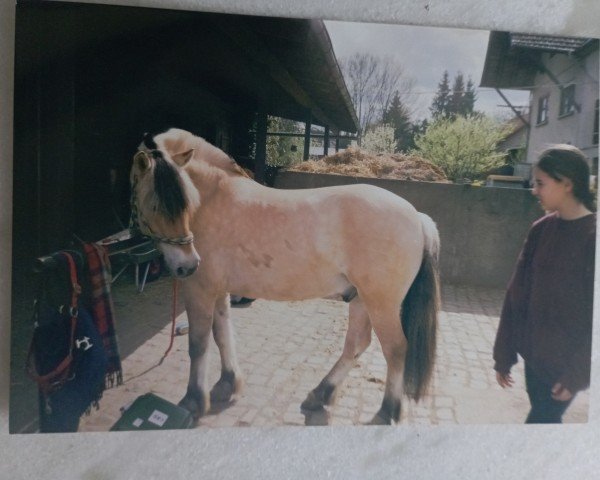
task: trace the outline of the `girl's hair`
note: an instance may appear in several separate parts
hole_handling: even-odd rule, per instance
[[[535,166],[557,181],[561,181],[567,178],[573,183],[573,196],[591,211],[595,211],[595,203],[594,196],[590,189],[590,169],[585,156],[579,149],[571,145],[565,144],[559,144],[553,146],[542,152]]]

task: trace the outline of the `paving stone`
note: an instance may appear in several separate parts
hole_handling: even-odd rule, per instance
[[[300,410],[300,404],[334,364],[341,354],[347,325],[348,308],[346,303],[326,300],[281,303],[258,300],[248,309],[232,310],[239,362],[247,383],[233,406],[200,419],[198,428],[245,426],[303,425],[310,420],[338,425],[364,424],[369,422],[381,405],[387,368],[378,339],[374,334],[371,345],[361,356],[338,391],[337,402],[323,414],[315,414],[305,417]],[[518,385],[509,391],[502,391],[496,384],[491,352],[503,297],[503,291],[445,285],[443,289],[435,370],[429,396],[418,403],[404,400],[402,404],[402,424],[427,425],[466,423],[497,423],[505,411],[512,411],[516,422],[521,422],[528,410],[521,363],[514,368],[513,376]],[[107,431],[119,416],[119,407],[131,402],[139,395],[152,391],[175,402],[185,393],[189,364],[186,337],[177,337],[173,350],[160,367],[155,367],[166,349],[170,330],[168,325],[123,361],[127,384],[107,391],[101,403],[101,409],[81,421],[81,431]],[[564,421],[586,421],[589,394],[584,392],[577,396]],[[220,374],[220,360],[217,349],[212,340],[209,350],[207,386],[215,383]],[[476,402],[491,391],[496,402],[492,409],[487,401]]]

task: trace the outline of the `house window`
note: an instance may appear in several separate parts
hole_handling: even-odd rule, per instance
[[[599,139],[599,119],[600,121],[599,114],[600,116],[599,110],[599,106],[600,100],[597,99],[595,103],[594,118],[593,140],[592,143],[597,146]]]
[[[537,123],[538,125],[546,123],[548,119],[549,99],[549,95],[546,95],[538,99],[538,104]]]
[[[575,84],[562,88],[561,93],[560,109],[559,116],[563,116],[568,115],[574,112],[575,108]]]

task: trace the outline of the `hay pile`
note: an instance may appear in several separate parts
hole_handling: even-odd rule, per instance
[[[335,174],[351,176],[419,181],[440,182],[448,183],[448,179],[442,170],[428,161],[415,155],[395,154],[373,154],[356,147],[351,147],[345,150],[318,160],[313,160],[299,163],[292,166],[286,170],[301,172]]]

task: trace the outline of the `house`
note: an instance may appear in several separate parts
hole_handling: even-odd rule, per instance
[[[549,145],[557,143],[567,143],[579,147],[590,160],[591,171],[596,172],[598,167],[599,63],[599,39],[525,34],[509,32],[491,31],[480,87],[493,87],[508,102],[500,90],[505,89],[530,90],[529,119],[515,111],[526,131],[526,151],[520,171],[514,173],[523,175],[541,152]]]
[[[526,179],[530,177],[531,164],[526,163],[528,129],[529,125],[529,113],[520,112],[519,116],[515,116],[505,124],[507,133],[503,139],[498,143],[497,148],[498,151],[506,154],[506,174],[517,176]]]

